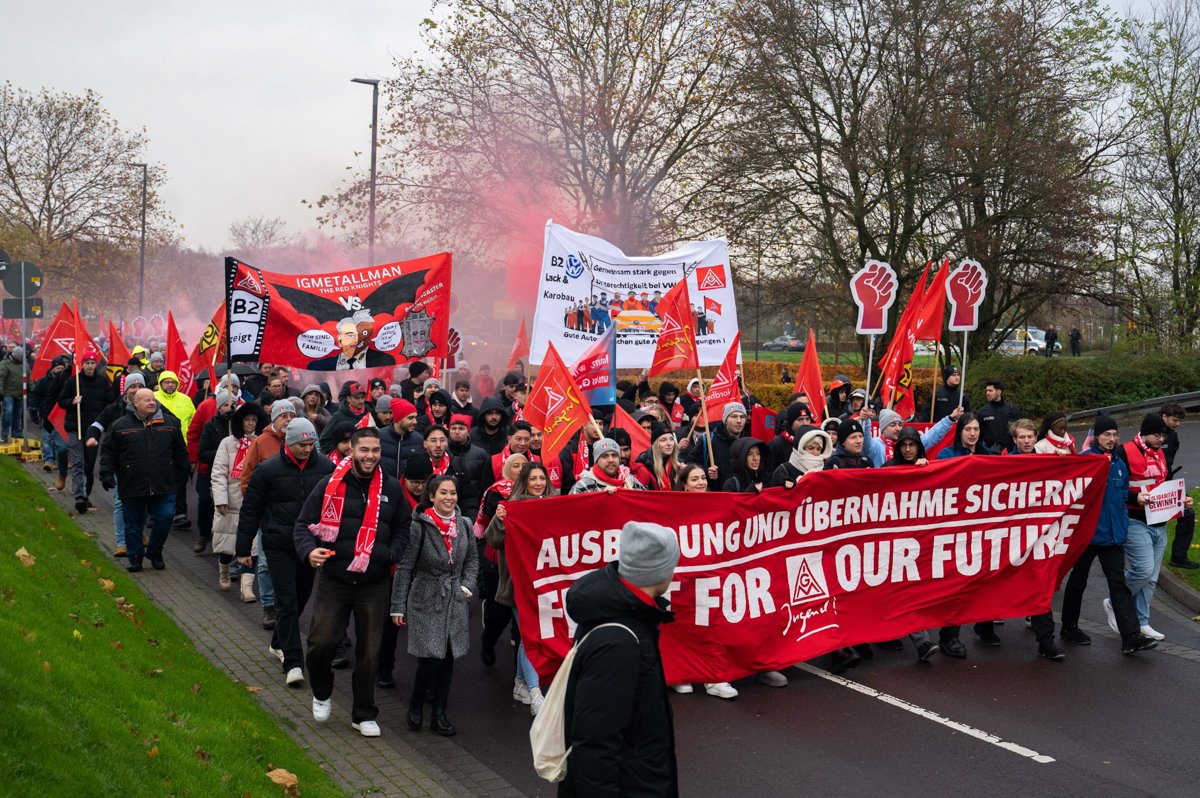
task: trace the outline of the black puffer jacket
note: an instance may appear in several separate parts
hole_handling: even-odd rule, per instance
[[[565,693],[565,733],[570,752],[566,779],[560,784],[558,796],[678,796],[678,783],[672,717],[658,644],[660,624],[674,620],[665,600],[658,597],[655,607],[648,605],[621,582],[615,562],[606,567],[584,575],[567,591],[566,611],[577,623],[576,640],[582,640],[589,631],[603,623],[620,623],[633,632],[637,639],[623,628],[611,627],[597,630],[577,651]]]
[[[871,468],[873,465],[870,459],[864,453],[852,454],[847,451],[839,444],[826,462],[824,470],[847,469],[858,469]]]
[[[385,474],[398,479],[403,477],[405,468],[408,460],[413,454],[424,449],[424,438],[422,434],[414,429],[402,438],[393,425],[380,429],[381,460],[380,464]]]
[[[293,532],[296,520],[307,498],[317,484],[332,473],[334,466],[327,458],[314,453],[301,466],[284,446],[279,454],[259,464],[254,470],[245,493],[238,523],[236,553],[238,557],[250,556],[253,541],[261,525],[263,532],[263,546],[272,549],[294,550]]]
[[[337,581],[352,584],[371,584],[390,578],[392,565],[398,563],[407,545],[411,518],[410,510],[399,481],[389,476],[383,476],[381,501],[375,540],[365,573],[352,572],[347,569],[354,557],[355,541],[364,519],[371,480],[358,477],[352,469],[345,475],[341,521],[336,541],[328,543],[319,540],[308,527],[320,520],[328,476],[317,482],[304,504],[293,528],[294,545],[302,562],[307,562],[309,553],[316,548],[331,548],[337,553],[321,567],[325,575]]]
[[[89,377],[81,371],[79,375],[79,390],[77,395],[75,380],[73,376],[65,381],[57,399],[59,406],[67,410],[66,428],[70,434],[76,427],[75,420],[74,399],[78,395],[83,397],[80,403],[81,428],[86,430],[112,401],[111,385],[106,375],[101,369],[97,368],[93,376]]]
[[[451,443],[449,449],[452,459],[452,467],[459,482],[458,488],[459,506],[464,516],[474,522],[484,490],[491,484],[490,459],[485,450],[467,441],[464,445],[458,445]]]
[[[164,409],[158,408],[149,421],[145,421],[131,409],[109,427],[102,440],[99,475],[103,485],[108,489],[116,477],[119,498],[131,499],[174,494],[179,483],[187,477],[190,467],[179,420]]]
[[[712,442],[713,454],[718,471],[717,479],[709,481],[709,491],[718,491],[733,474],[731,459],[731,449],[736,438],[730,434],[722,423],[714,422],[712,426]],[[708,448],[702,433],[689,448],[685,462],[698,464],[705,468],[709,467]],[[749,436],[751,426],[747,423],[739,438]]]

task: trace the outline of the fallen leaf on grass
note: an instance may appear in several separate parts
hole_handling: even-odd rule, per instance
[[[85,559],[81,559],[80,562],[85,568],[90,568],[91,566],[91,562]]]
[[[34,556],[29,553],[25,547],[21,547],[14,553],[25,567],[32,567],[36,562]]]
[[[50,663],[45,660],[42,664],[43,671],[50,672],[52,667]]]
[[[72,633],[74,638],[77,640],[84,638],[82,634],[78,629],[74,629]]]
[[[197,682],[192,685],[191,691],[193,695],[198,695],[201,690],[201,682]]]
[[[156,648],[159,647],[160,643],[157,639],[151,638],[147,638],[146,642],[149,645]]]
[[[251,693],[256,693],[261,691],[263,687],[247,685],[245,689]]]
[[[298,783],[298,778],[290,772],[281,768],[268,771],[266,775],[274,782],[284,788],[284,796],[299,796]]]
[[[18,633],[24,638],[31,641],[37,638],[37,631],[26,631],[23,627],[18,629]]]
[[[151,670],[146,673],[150,676],[154,676],[161,675],[165,670],[161,668],[157,668]]]
[[[43,513],[45,512],[45,508],[39,506],[34,509],[38,512]]]
[[[201,748],[200,746],[195,746],[194,753],[197,759],[202,762],[205,762],[209,760],[211,756],[210,752]]]
[[[113,591],[115,588],[115,582],[109,579],[105,578],[100,578],[98,582],[104,591],[109,592]]]
[[[146,753],[147,757],[151,759],[157,759],[159,752],[157,744],[149,749]]]
[[[114,649],[123,651],[124,647],[121,641],[114,641],[109,645]]]

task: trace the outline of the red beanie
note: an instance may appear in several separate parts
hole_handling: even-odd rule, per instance
[[[466,414],[452,414],[450,420],[449,425],[452,426],[456,424],[461,424],[471,428],[472,417]]]
[[[406,399],[400,398],[393,398],[391,402],[391,407],[393,419],[398,420],[402,419],[417,412],[414,404]]]

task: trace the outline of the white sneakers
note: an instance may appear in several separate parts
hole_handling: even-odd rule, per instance
[[[757,682],[766,686],[780,688],[788,686],[789,682],[785,675],[778,671],[767,671],[758,674],[756,677]]]
[[[352,723],[352,728],[360,733],[364,737],[379,737],[381,733],[380,727],[376,721],[372,720],[369,720],[358,723]]]
[[[518,677],[515,681],[513,692],[513,700],[529,706],[532,702],[531,693],[523,679]]]
[[[1111,601],[1109,598],[1105,598],[1102,603],[1103,608],[1107,616],[1107,622],[1112,631],[1119,633],[1119,629],[1117,623]]]
[[[302,671],[299,667],[289,669],[285,677],[286,684],[290,687],[294,687],[303,684],[304,680],[304,676]]]
[[[695,691],[693,687],[689,682],[684,684],[672,685],[671,688],[676,694],[691,694]]]
[[[738,691],[729,682],[704,684],[705,692],[712,696],[724,699],[732,699],[738,697]]]
[[[1165,639],[1165,635],[1152,628],[1149,624],[1140,626],[1140,633],[1145,636],[1154,640],[1158,640],[1160,641]]]
[[[284,653],[281,649],[277,649],[269,646],[268,649],[268,653],[273,656],[279,659],[281,663],[284,661]]]
[[[315,721],[323,723],[327,721],[331,714],[332,703],[330,699],[323,700],[317,699],[314,695],[312,702],[313,717]]]
[[[535,687],[530,690],[529,693],[531,699],[530,704],[530,708],[531,716],[536,717],[544,702],[544,697],[539,687]]]

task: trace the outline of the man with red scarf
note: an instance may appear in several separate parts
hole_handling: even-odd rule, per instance
[[[334,674],[331,665],[352,613],[356,631],[355,658],[352,681],[352,727],[364,737],[379,737],[378,708],[374,702],[378,660],[384,623],[388,621],[392,568],[400,560],[408,541],[409,508],[399,481],[383,473],[379,431],[371,427],[358,430],[351,439],[351,456],[342,462],[327,479],[322,479],[310,493],[294,526],[294,546],[299,559],[318,572],[306,661],[313,694],[313,717],[323,723],[330,717]]]
[[[504,464],[511,455],[521,454],[532,459],[540,459],[529,456],[529,448],[532,437],[532,427],[527,421],[516,421],[512,425],[508,435],[508,442],[502,450],[491,458],[492,475],[494,479],[498,480],[502,477]]]
[[[618,444],[610,438],[604,438],[595,443],[592,450],[595,464],[581,475],[571,489],[570,494],[577,494],[603,491],[611,494],[619,489],[631,489],[640,490],[644,488],[631,474],[628,468],[620,463],[620,449]]]

